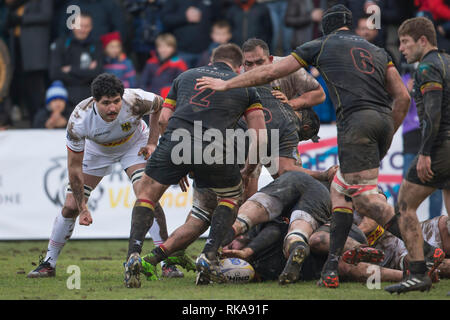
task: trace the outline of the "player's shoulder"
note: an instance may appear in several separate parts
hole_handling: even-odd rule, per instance
[[[90,113],[95,112],[94,109],[94,100],[92,96],[81,101],[74,109],[69,119],[69,122],[74,122],[72,123],[77,124],[83,122],[88,116]]]

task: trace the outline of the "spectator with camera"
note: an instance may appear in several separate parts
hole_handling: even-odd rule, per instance
[[[73,28],[72,32],[69,36],[58,39],[54,45],[52,45],[51,55],[50,76],[51,80],[61,80],[68,91],[68,111],[71,112],[78,102],[90,96],[90,85],[93,79],[103,71],[103,54],[101,42],[93,37],[91,33],[93,26],[92,18],[90,14],[83,12],[76,18],[76,23],[79,24],[79,28]]]

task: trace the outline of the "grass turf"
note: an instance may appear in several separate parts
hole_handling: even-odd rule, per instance
[[[57,299],[96,300],[134,299],[197,300],[207,299],[220,300],[309,300],[313,299],[342,300],[375,300],[450,299],[447,294],[450,290],[450,280],[442,279],[429,293],[412,292],[401,295],[391,295],[383,290],[369,290],[364,283],[342,283],[337,290],[318,288],[314,281],[298,283],[286,286],[279,286],[277,282],[255,283],[236,285],[229,284],[202,286],[195,286],[195,273],[183,270],[186,277],[179,279],[166,279],[150,282],[141,277],[142,285],[140,289],[127,289],[123,283],[123,264],[127,249],[127,240],[72,240],[67,243],[58,261],[56,277],[48,279],[27,279],[26,275],[38,262],[38,256],[45,253],[48,241],[0,241],[0,300],[10,300],[40,299],[51,300]],[[71,265],[77,265],[81,271],[81,288],[71,290],[66,287],[70,275],[66,270]],[[201,250],[205,240],[197,240],[187,251],[194,260]],[[144,247],[143,253],[148,252],[152,245],[149,239]],[[382,283],[382,289],[389,283]]]

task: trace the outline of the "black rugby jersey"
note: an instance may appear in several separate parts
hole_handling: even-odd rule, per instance
[[[237,75],[229,66],[221,62],[210,65],[188,70],[177,77],[174,81],[163,106],[170,108],[175,111],[168,122],[167,131],[170,132],[178,128],[183,128],[192,133],[194,128],[194,121],[201,121],[203,130],[212,129],[219,129],[225,137],[226,129],[234,129],[238,120],[241,116],[253,111],[262,109],[260,98],[255,88],[238,88],[223,92],[206,89],[201,90],[197,88],[196,80],[204,76],[214,77],[227,80]]]
[[[442,140],[450,138],[450,56],[437,50],[432,50],[425,55],[419,65],[414,77],[413,97],[416,103],[422,134],[422,139],[419,153],[425,155],[430,155],[432,146],[436,144],[440,144]],[[440,94],[434,96],[428,102],[427,106],[424,102],[424,96],[431,92]],[[440,97],[440,105],[436,105],[439,101]]]
[[[344,117],[352,112],[364,109],[372,109],[384,113],[391,113],[392,100],[385,89],[385,78],[387,67],[394,67],[390,57],[385,50],[374,45],[349,30],[340,30],[304,44],[296,48],[292,54],[302,66],[314,65],[325,79],[331,99],[336,109],[337,120],[342,121]]]

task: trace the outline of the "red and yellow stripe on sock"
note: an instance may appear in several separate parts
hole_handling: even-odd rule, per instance
[[[442,91],[443,89],[443,87],[441,83],[435,82],[428,82],[421,86],[420,89],[421,93],[424,94],[429,91],[438,90]]]
[[[334,213],[338,212],[342,213],[353,214],[353,210],[352,208],[344,207],[334,207],[332,211]]]
[[[137,199],[135,205],[135,207],[145,207],[151,209],[153,212],[155,207],[155,206],[153,202],[149,200],[141,199]]]
[[[227,199],[221,199],[218,204],[218,206],[225,206],[233,210],[236,206],[237,205],[234,201]]]

